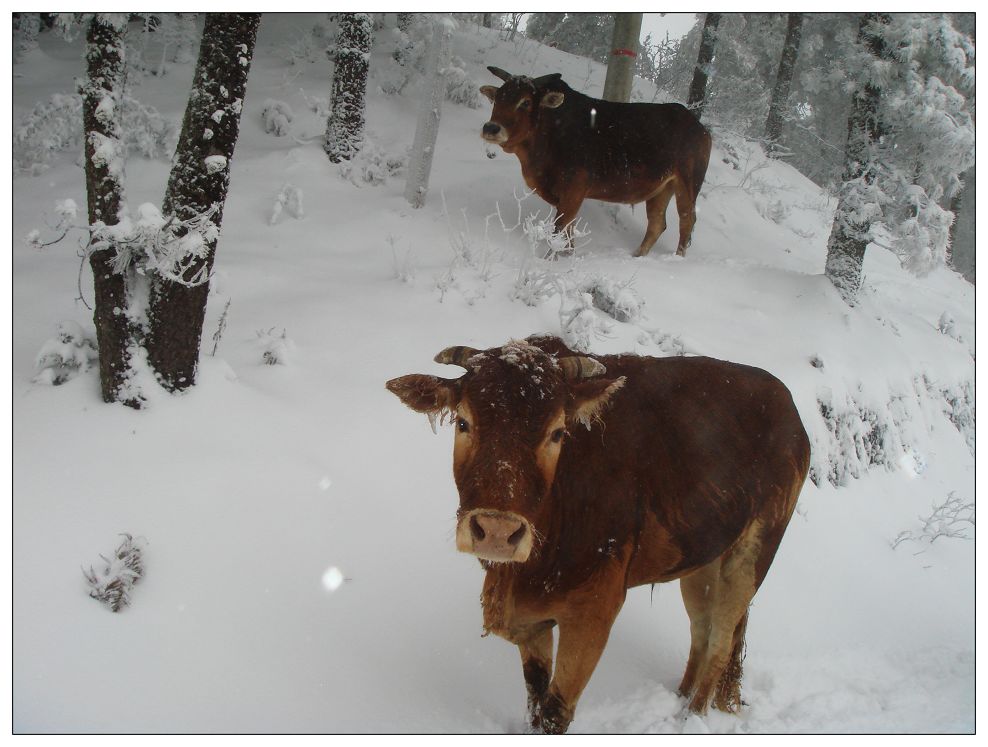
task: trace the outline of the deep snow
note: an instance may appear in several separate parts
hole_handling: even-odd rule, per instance
[[[515,647],[495,638],[481,638],[480,568],[453,548],[456,494],[450,473],[451,430],[430,427],[383,389],[384,380],[410,372],[454,375],[431,358],[446,345],[493,346],[537,332],[561,332],[558,295],[532,307],[512,298],[520,268],[541,271],[521,230],[503,231],[495,210],[512,226],[523,185],[514,156],[487,157],[478,133],[489,111],[445,103],[426,207],[415,211],[403,200],[404,177],[359,189],[328,162],[317,138],[325,126],[305,99],[329,94],[329,63],[288,64],[283,52],[317,16],[271,14],[262,19],[233,169],[204,337],[199,384],[182,397],[154,393],[143,412],[101,403],[95,368],[57,388],[36,381],[35,358],[63,320],[92,331],[91,313],[77,300],[79,263],[73,241],[38,250],[21,239],[52,220],[57,200],[85,204],[84,178],[75,153],[58,153],[47,172],[13,181],[13,728],[15,732],[521,732],[524,727],[524,688]],[[914,531],[952,491],[966,504],[974,501],[975,456],[931,392],[974,383],[974,288],[948,269],[918,280],[878,247],[869,248],[861,303],[851,310],[822,274],[833,203],[789,166],[741,160],[735,170],[721,131],[698,206],[698,223],[686,259],[675,257],[676,217],[647,259],[630,258],[644,231],[644,210],[592,202],[583,206],[591,243],[548,269],[569,283],[598,276],[631,286],[644,304],[642,318],[590,339],[593,352],[699,353],[761,366],[788,383],[812,440],[819,473],[842,454],[821,414],[819,400],[888,414],[887,465],[872,466],[839,487],[808,482],[772,570],[752,604],[741,715],[685,719],[675,691],[688,651],[688,625],[676,583],[632,590],[570,728],[574,732],[967,732],[975,730],[975,542],[949,538],[891,544],[902,531]],[[604,69],[583,59],[521,40],[511,45],[474,26],[461,26],[452,44],[478,85],[493,83],[484,65],[540,74],[559,71],[573,87],[599,96]],[[82,46],[43,35],[40,48],[13,69],[14,121],[82,74]],[[82,571],[118,546],[123,531],[145,539],[145,577],[133,590],[132,605],[116,615],[89,597]],[[367,120],[372,139],[383,153],[400,154],[412,143],[418,98],[380,94],[371,82]],[[142,80],[133,95],[179,121],[193,65]],[[161,204],[168,162],[133,158],[127,162],[127,202]],[[291,138],[265,134],[262,110],[267,99],[284,100],[295,113]],[[270,218],[286,184],[304,194],[304,215]],[[391,53],[388,31],[377,34],[370,74]],[[227,325],[214,358],[212,336],[228,301]],[[952,338],[936,328],[945,311],[954,319]],[[547,207],[533,196],[523,202],[522,216]],[[263,365],[273,343],[285,365]],[[82,275],[82,295],[93,298],[88,265]]]

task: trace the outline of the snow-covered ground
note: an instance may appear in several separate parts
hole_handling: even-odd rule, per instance
[[[698,206],[698,223],[686,258],[675,258],[675,211],[668,231],[642,260],[631,257],[644,231],[644,209],[587,202],[581,213],[592,233],[575,257],[551,265],[535,260],[523,227],[505,230],[546,205],[530,196],[521,203],[521,172],[514,156],[487,158],[479,133],[489,110],[446,103],[425,208],[413,211],[403,199],[403,176],[359,188],[326,159],[317,137],[326,125],[305,101],[329,96],[329,65],[325,60],[291,65],[284,50],[311,28],[315,15],[268,15],[261,21],[211,292],[198,385],[183,396],[154,395],[142,411],[102,404],[94,368],[59,387],[36,382],[36,356],[60,323],[71,320],[92,333],[91,312],[81,302],[76,238],[38,250],[20,240],[36,228],[44,234],[58,200],[73,199],[84,215],[85,187],[76,152],[62,152],[38,175],[16,175],[13,184],[13,728],[15,732],[523,732],[525,699],[517,649],[496,637],[483,638],[478,598],[483,571],[469,557],[454,552],[453,519],[458,499],[450,474],[451,428],[433,436],[428,425],[384,389],[384,380],[410,372],[452,375],[431,357],[450,344],[485,348],[538,332],[584,334],[593,352],[631,351],[656,356],[686,351],[749,363],[770,370],[789,385],[813,443],[814,482],[808,482],[767,581],[753,601],[740,716],[684,717],[675,691],[688,653],[688,624],[676,584],[632,590],[579,707],[571,732],[971,732],[975,730],[975,551],[973,540],[924,537],[924,520],[949,499],[974,504],[974,288],[948,269],[920,279],[902,271],[897,259],[873,246],[867,254],[861,304],[849,309],[822,273],[834,204],[786,164],[765,163],[756,150],[721,130]],[[600,95],[603,68],[531,41],[501,42],[491,31],[461,26],[452,45],[477,85],[497,83],[483,66],[523,73],[557,72],[578,89]],[[13,68],[14,125],[38,102],[71,90],[83,70],[81,45],[42,35],[41,47]],[[88,596],[83,572],[118,545],[124,531],[144,541],[145,578],[133,589],[132,604],[116,615]],[[385,154],[402,155],[412,142],[420,94],[385,96],[372,78],[367,120],[372,141]],[[626,324],[591,308],[563,330],[580,296],[549,295],[530,305],[515,297],[552,278],[564,290],[595,280],[621,286],[641,312]],[[177,122],[183,111],[193,64],[176,65],[164,77],[145,76],[131,93]],[[127,165],[128,202],[161,204],[169,163],[132,157]],[[262,112],[266,99],[286,102],[295,115],[290,137],[265,134]],[[275,199],[290,184],[305,200],[302,218],[285,211],[271,224]],[[382,70],[391,48],[389,32],[378,33],[370,69]],[[229,301],[224,334],[212,356],[213,336]],[[93,300],[88,264],[81,274],[82,297]],[[273,344],[284,365],[264,365]]]

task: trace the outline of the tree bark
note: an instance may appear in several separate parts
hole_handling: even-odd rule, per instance
[[[435,23],[427,60],[426,74],[428,75],[430,96],[421,102],[414,139],[409,161],[405,192],[405,198],[414,208],[423,207],[426,198],[443,103],[445,83],[442,71],[446,66],[450,55],[451,29],[447,22],[442,19]]]
[[[783,113],[787,106],[790,89],[800,44],[803,19],[803,13],[788,13],[787,32],[778,69],[777,76],[771,99],[770,107],[766,123],[766,137],[769,142],[769,155],[774,157],[781,135],[783,120]]]
[[[701,119],[703,109],[706,103],[706,90],[708,78],[708,71],[715,53],[717,29],[721,17],[721,13],[706,13],[697,60],[690,88],[687,105],[694,113],[698,120]]]
[[[371,15],[364,13],[342,13],[339,20],[339,30],[331,97],[331,110],[328,118],[325,148],[330,160],[334,163],[350,160],[360,149],[364,136],[365,114],[365,101],[372,32]]]
[[[636,60],[640,45],[639,41],[642,22],[642,13],[615,13],[615,18],[610,57],[608,63],[602,99],[621,103],[630,101],[633,84]]]
[[[230,165],[239,133],[240,119],[260,14],[207,14],[193,83],[163,205],[163,215],[183,222],[217,207],[210,219],[219,230],[230,179]],[[166,390],[182,390],[195,383],[203,324],[209,287],[208,280],[192,287],[156,275],[152,283],[149,302],[148,359]],[[203,271],[208,275],[214,263],[216,240],[209,243],[205,255],[188,268],[183,277],[187,282]]]
[[[123,174],[123,151],[118,114],[122,97],[125,61],[124,33],[126,16],[118,18],[95,13],[88,27],[86,52],[87,76],[81,88],[85,137],[85,171],[89,224],[96,239],[101,232],[99,226],[115,226],[124,205]],[[106,402],[124,401],[128,405],[139,406],[139,401],[122,394],[129,374],[133,331],[127,313],[129,302],[125,273],[115,268],[116,246],[104,236],[102,248],[90,252],[89,258],[94,280],[94,323],[96,328],[102,398]]]
[[[825,273],[838,290],[847,304],[854,306],[860,285],[865,251],[871,239],[870,232],[872,221],[867,207],[875,207],[874,197],[868,193],[874,181],[872,150],[884,133],[879,117],[880,88],[869,80],[853,95],[852,106],[848,121],[848,132],[841,188],[831,234],[829,238]],[[881,37],[872,28],[874,24],[889,24],[889,14],[868,13],[863,15],[860,23],[858,39],[875,58],[888,58],[890,53]]]

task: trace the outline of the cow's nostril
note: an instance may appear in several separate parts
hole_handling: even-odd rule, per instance
[[[478,521],[477,516],[472,516],[470,519],[470,528],[473,538],[478,541],[481,541],[485,538],[486,534]]]
[[[492,136],[498,134],[501,129],[500,125],[492,122],[487,122],[483,127],[483,134]]]
[[[508,537],[508,543],[512,546],[517,546],[521,541],[525,535],[526,531],[526,527],[523,523],[517,530]]]

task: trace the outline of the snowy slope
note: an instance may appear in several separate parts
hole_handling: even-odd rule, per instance
[[[688,626],[676,584],[632,590],[571,726],[574,732],[972,732],[974,728],[974,542],[955,538],[893,542],[903,531],[921,535],[923,520],[950,495],[973,504],[975,460],[958,423],[973,413],[974,291],[947,269],[917,280],[875,246],[867,255],[861,304],[848,309],[822,274],[833,206],[814,184],[720,132],[698,208],[698,223],[686,259],[674,257],[676,220],[646,259],[630,257],[644,231],[644,210],[588,202],[581,212],[592,234],[576,256],[549,266],[535,259],[516,220],[547,207],[534,196],[517,205],[523,185],[515,157],[488,158],[478,134],[489,110],[445,105],[427,205],[415,211],[403,200],[403,178],[358,188],[327,161],[316,138],[325,127],[305,98],[329,96],[329,63],[288,64],[283,50],[311,26],[314,15],[267,15],[262,21],[233,169],[205,332],[199,384],[180,398],[158,394],[141,413],[101,403],[95,369],[58,387],[35,383],[35,356],[63,319],[92,330],[91,313],[79,302],[77,245],[68,241],[37,251],[19,240],[49,220],[56,199],[85,204],[84,178],[73,153],[61,152],[41,176],[16,175],[13,194],[14,611],[13,729],[18,732],[518,732],[524,729],[524,690],[516,649],[498,638],[481,638],[480,568],[452,545],[457,496],[450,475],[451,430],[438,433],[384,390],[384,380],[410,372],[452,375],[431,357],[447,345],[493,346],[536,332],[562,333],[558,294],[531,306],[513,298],[520,275],[550,273],[569,288],[596,277],[628,284],[645,306],[635,323],[619,323],[594,310],[593,352],[698,353],[761,366],[788,383],[812,439],[818,485],[808,481],[776,561],[752,607],[741,713],[685,719],[675,691],[688,651]],[[496,83],[483,67],[491,63],[517,73],[561,72],[571,86],[599,96],[603,68],[524,40],[510,45],[486,30],[463,26],[454,35],[454,49],[478,84]],[[40,48],[14,69],[14,122],[54,92],[70,92],[82,69],[81,46],[44,36]],[[133,592],[133,605],[116,615],[89,598],[81,571],[115,548],[123,531],[146,539],[146,576]],[[413,140],[417,96],[385,96],[371,84],[368,129],[381,152],[402,154]],[[190,63],[142,81],[134,95],[178,121],[193,71]],[[161,204],[169,164],[134,157],[127,164],[128,202]],[[295,113],[292,138],[265,134],[260,109],[269,97],[287,102]],[[275,197],[287,183],[303,191],[305,216],[269,222]],[[292,343],[284,365],[263,365],[264,342],[284,334]],[[370,73],[391,54],[387,32],[378,36]],[[855,448],[855,436],[886,459],[871,465]],[[214,357],[212,338],[228,300],[227,325]],[[321,580],[333,567],[346,578],[333,592]],[[93,298],[88,266],[82,275],[82,296]],[[952,336],[938,331],[945,312],[953,319]],[[845,419],[824,419],[821,401]]]

